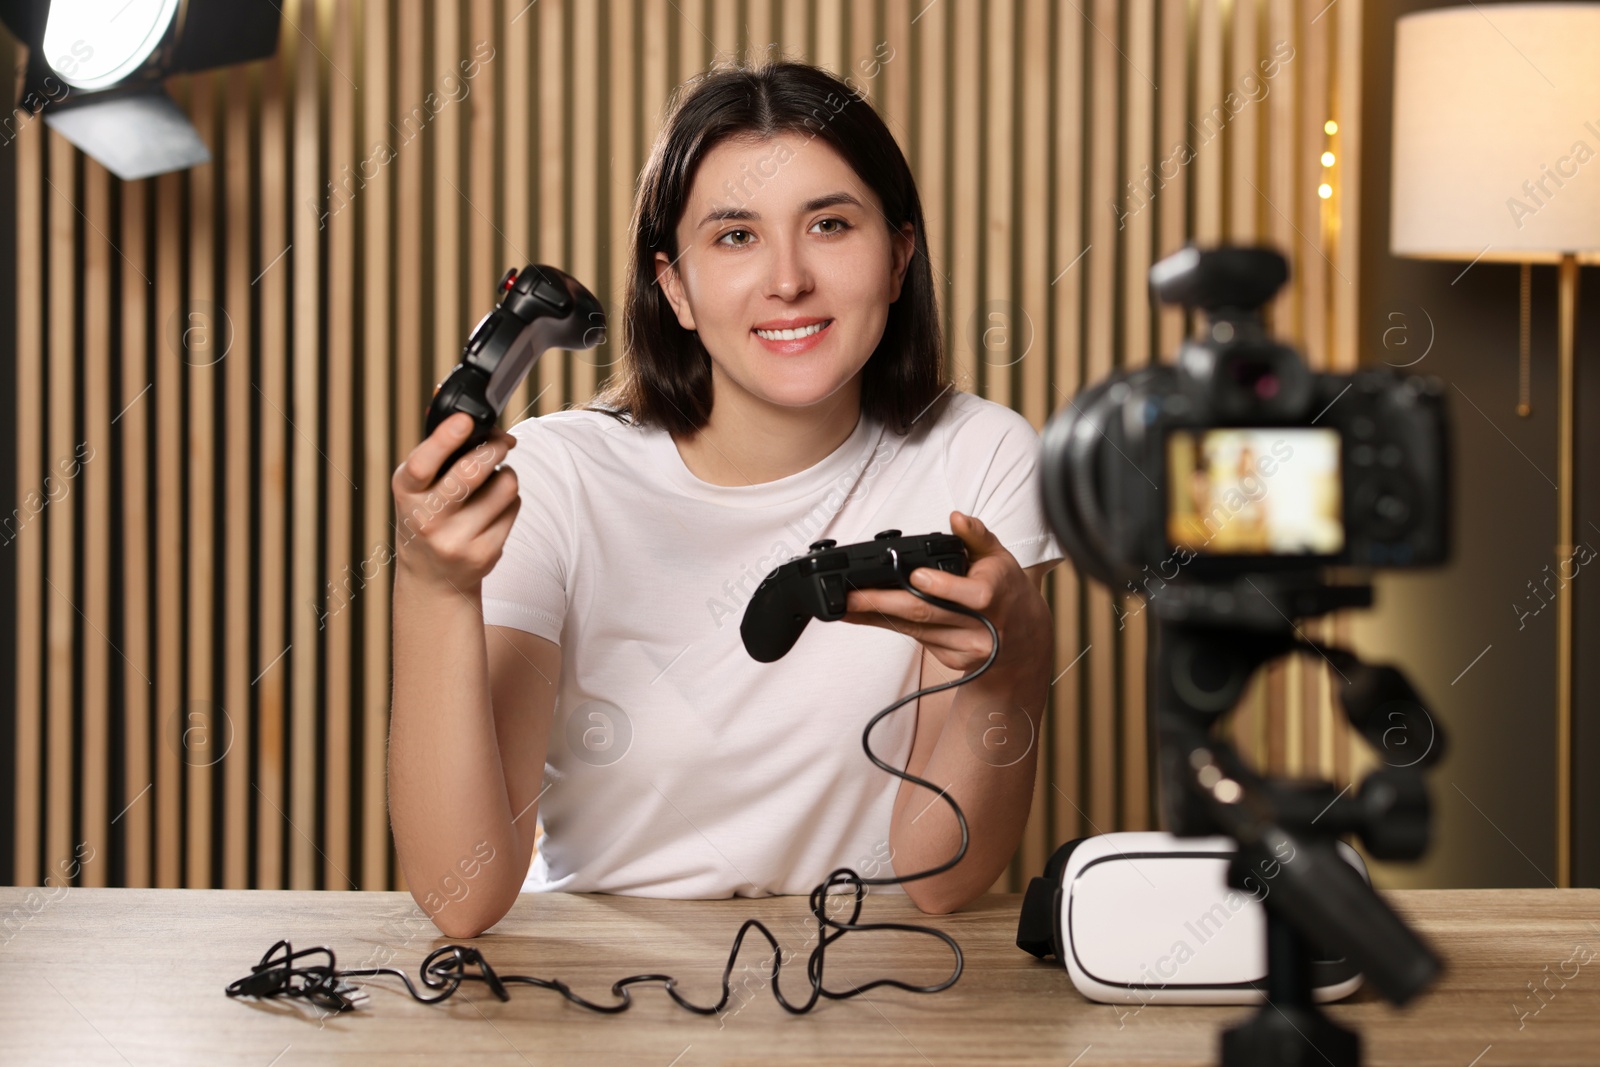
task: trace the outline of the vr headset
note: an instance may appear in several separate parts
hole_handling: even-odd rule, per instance
[[[1065,964],[1075,987],[1087,998],[1102,1003],[1245,1004],[1263,1001],[1267,968],[1264,902],[1271,893],[1280,863],[1271,860],[1241,875],[1242,888],[1228,885],[1228,873],[1237,849],[1228,837],[1181,838],[1158,832],[1119,832],[1070,841],[1059,848],[1027,889],[1018,927],[1017,946],[1040,959],[1052,956]],[[1343,998],[1360,986],[1362,977],[1351,962],[1319,952],[1312,963],[1313,996],[1322,1003]],[[1370,882],[1365,866],[1356,850],[1339,841],[1339,855]]]

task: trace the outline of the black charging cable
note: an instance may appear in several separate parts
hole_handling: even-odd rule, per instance
[[[960,828],[960,845],[954,857],[932,868],[907,875],[867,878],[850,868],[835,869],[809,896],[810,911],[817,921],[818,942],[808,958],[806,971],[811,993],[801,1004],[792,1003],[780,992],[781,946],[769,928],[758,919],[747,919],[736,934],[721,981],[722,996],[714,1006],[698,1005],[681,995],[675,978],[662,974],[642,974],[623,978],[610,987],[617,1003],[601,1004],[585,999],[560,980],[497,974],[476,947],[445,945],[426,956],[420,970],[422,984],[436,995],[423,995],[403,970],[390,967],[337,970],[332,950],[324,947],[293,951],[288,941],[277,941],[247,975],[226,987],[227,996],[299,997],[335,1011],[351,1010],[365,996],[345,979],[362,976],[400,977],[412,997],[421,1003],[437,1003],[451,997],[465,981],[482,981],[502,1002],[510,999],[506,984],[522,984],[558,991],[568,1000],[594,1012],[619,1013],[631,1007],[631,986],[659,982],[670,997],[684,1009],[703,1015],[719,1014],[731,1000],[731,976],[747,932],[757,930],[774,949],[769,979],[775,999],[788,1013],[805,1014],[822,998],[843,1000],[884,985],[916,993],[937,993],[955,984],[964,969],[963,953],[949,934],[925,925],[893,922],[860,923],[865,887],[895,885],[938,875],[958,865],[969,847],[969,829],[964,814],[947,789],[884,762],[871,750],[871,731],[882,719],[912,700],[971,682],[990,668],[997,656],[1000,640],[993,623],[981,613],[916,589],[898,569],[898,555],[890,549],[903,588],[934,606],[979,619],[992,635],[991,651],[983,664],[967,676],[912,692],[876,713],[863,728],[862,744],[869,761],[887,773],[933,791],[950,806]],[[826,948],[848,932],[895,930],[931,935],[945,943],[955,956],[951,975],[935,985],[915,985],[892,978],[880,978],[847,989],[829,990],[823,983]],[[831,916],[827,904],[831,888],[846,887],[854,898],[849,919],[842,921]],[[315,954],[324,957],[325,963],[296,967],[295,960]]]

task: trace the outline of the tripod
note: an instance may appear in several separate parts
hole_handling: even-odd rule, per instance
[[[1293,620],[1371,604],[1370,585],[1326,586],[1312,575],[1280,575],[1227,584],[1169,584],[1152,600],[1149,710],[1157,737],[1163,814],[1170,831],[1181,836],[1227,834],[1239,844],[1228,875],[1231,886],[1248,890],[1250,878],[1272,883],[1264,901],[1267,919],[1266,1002],[1255,1016],[1222,1035],[1223,1067],[1356,1067],[1360,1061],[1360,1035],[1335,1023],[1320,1010],[1312,998],[1312,952],[1351,959],[1384,997],[1399,1006],[1430,985],[1442,967],[1431,950],[1335,850],[1339,835],[1354,832],[1379,859],[1416,859],[1427,849],[1430,808],[1421,770],[1443,753],[1443,738],[1409,682],[1392,666],[1366,664],[1346,650],[1311,642]],[[1352,797],[1323,781],[1300,782],[1264,777],[1248,767],[1217,728],[1259,666],[1293,651],[1320,655],[1338,672],[1335,688],[1348,721],[1380,752],[1405,748],[1404,761],[1372,771]]]

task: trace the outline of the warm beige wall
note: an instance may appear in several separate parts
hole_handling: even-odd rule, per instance
[[[1436,375],[1446,382],[1454,425],[1455,549],[1445,568],[1381,576],[1375,609],[1353,619],[1359,647],[1405,666],[1450,738],[1450,754],[1429,776],[1435,811],[1435,845],[1419,864],[1379,864],[1374,877],[1392,886],[1547,887],[1559,881],[1557,761],[1565,754],[1574,772],[1571,885],[1600,885],[1600,659],[1600,594],[1584,567],[1573,576],[1577,668],[1572,751],[1561,753],[1556,718],[1556,633],[1554,600],[1555,574],[1571,572],[1569,556],[1557,554],[1557,279],[1554,265],[1533,267],[1530,292],[1531,416],[1517,416],[1520,276],[1517,264],[1406,260],[1389,254],[1391,126],[1395,23],[1405,13],[1455,5],[1445,0],[1387,0],[1367,5],[1366,203],[1363,218],[1361,342],[1372,362],[1415,363],[1411,371]],[[1600,277],[1592,267],[1581,270],[1578,346],[1577,543],[1600,546],[1600,436],[1593,413],[1600,398]],[[1526,63],[1514,35],[1505,42],[1508,62]]]
[[[16,880],[34,883],[84,845],[98,856],[81,874],[86,884],[383,887],[394,883],[381,773],[388,689],[389,473],[420,436],[421,409],[508,265],[547,260],[573,272],[616,308],[630,192],[670,88],[708,64],[769,45],[851,75],[885,113],[920,178],[952,362],[960,386],[1014,406],[1038,426],[1088,380],[1174,350],[1184,326],[1178,313],[1150,314],[1143,281],[1149,264],[1189,239],[1271,240],[1292,255],[1296,282],[1277,308],[1277,322],[1321,366],[1352,367],[1357,187],[1341,177],[1356,160],[1361,4],[1263,0],[748,2],[290,1],[278,57],[251,67],[177,80],[173,89],[214,147],[215,162],[188,172],[125,186],[36,121],[12,144],[18,184],[18,485],[27,493],[82,442],[94,457],[8,548],[18,565]],[[1081,833],[1152,825],[1144,727],[1142,619],[1121,630],[1111,596],[1060,567],[1051,581],[1058,668],[1033,815],[1013,878],[1037,869],[1054,844]],[[1327,712],[1321,668],[1298,663],[1275,671],[1241,715],[1241,736],[1280,767],[1348,774],[1349,748]],[[615,356],[610,348],[546,359],[507,410],[521,418],[586,398]],[[1322,150],[1337,150],[1333,200],[1318,200]],[[1267,693],[1292,712],[1270,721],[1262,713]]]

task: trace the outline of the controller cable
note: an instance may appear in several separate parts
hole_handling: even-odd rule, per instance
[[[226,986],[227,996],[304,998],[333,1011],[350,1010],[366,997],[347,978],[384,975],[401,978],[412,998],[422,1003],[439,1003],[454,994],[464,981],[481,981],[502,1001],[510,1000],[505,984],[523,984],[557,991],[574,1004],[599,1013],[618,1013],[631,1007],[631,985],[660,982],[670,997],[685,1009],[706,1016],[720,1013],[732,997],[730,978],[746,934],[757,929],[774,950],[769,978],[775,999],[788,1013],[805,1014],[823,998],[843,1000],[886,985],[916,993],[936,993],[954,985],[963,971],[963,954],[957,942],[945,932],[919,924],[890,922],[858,923],[867,885],[895,885],[940,874],[958,864],[968,849],[969,831],[963,812],[946,790],[884,762],[871,750],[871,731],[885,717],[912,700],[970,682],[988,670],[998,654],[999,640],[995,626],[981,613],[914,588],[898,568],[898,555],[890,548],[902,587],[932,605],[979,619],[992,635],[991,651],[982,666],[962,678],[912,692],[875,714],[863,729],[862,746],[869,760],[886,773],[933,791],[950,806],[960,828],[960,846],[953,857],[934,868],[902,876],[867,878],[850,868],[835,869],[809,896],[811,914],[817,919],[818,943],[806,961],[811,993],[801,1004],[790,1003],[778,988],[782,951],[771,930],[758,919],[747,919],[736,934],[721,981],[722,997],[712,1006],[697,1005],[680,994],[675,978],[662,974],[642,974],[620,979],[610,988],[618,1003],[600,1004],[585,999],[560,980],[496,973],[476,947],[451,944],[432,951],[420,965],[421,982],[437,994],[429,997],[418,990],[406,972],[394,966],[337,970],[333,951],[325,946],[295,951],[287,940],[276,941],[247,976]],[[885,977],[846,989],[832,990],[822,984],[827,946],[852,931],[899,930],[934,936],[949,946],[955,958],[951,976],[936,984],[920,986]],[[849,887],[855,897],[848,921],[841,921],[828,914],[828,890],[841,886]],[[317,953],[327,962],[295,967],[295,960]]]

